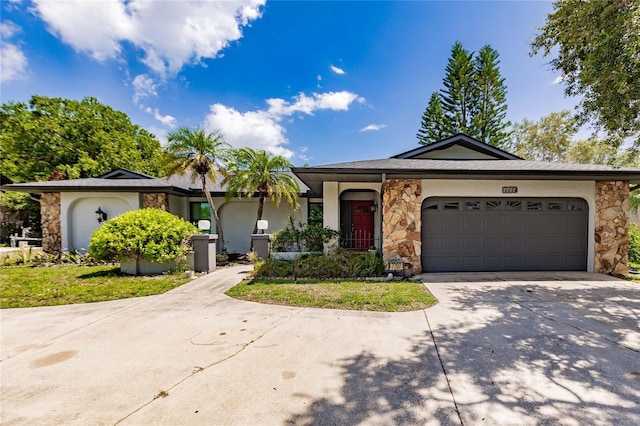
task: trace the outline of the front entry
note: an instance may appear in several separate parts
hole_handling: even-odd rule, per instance
[[[368,200],[364,201],[352,201],[351,206],[351,248],[355,250],[367,250],[374,246],[374,213],[372,210],[372,202]]]

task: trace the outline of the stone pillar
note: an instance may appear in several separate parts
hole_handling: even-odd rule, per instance
[[[142,208],[156,208],[165,211],[169,211],[169,200],[167,194],[163,193],[141,193],[141,202]]]
[[[47,253],[59,253],[62,249],[61,244],[60,197],[60,193],[43,193],[40,198],[41,212],[42,238],[42,249]]]
[[[382,202],[383,206],[383,240],[382,251],[385,264],[391,259],[399,257],[406,263],[410,263],[413,267],[413,272],[417,274],[421,272],[421,179],[390,179],[385,182]]]
[[[218,236],[217,234],[199,234],[192,236],[194,256],[194,270],[197,272],[203,272],[207,273],[214,272],[216,268],[216,243]]]
[[[269,259],[270,246],[269,248],[271,234],[251,234],[251,239],[253,246],[253,250],[259,258],[264,259]]]
[[[629,200],[629,181],[597,181],[596,185],[595,204],[595,235],[594,272],[620,276],[628,273],[628,242]]]

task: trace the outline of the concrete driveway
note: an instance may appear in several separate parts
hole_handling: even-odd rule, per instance
[[[477,274],[424,276],[427,287],[439,298],[440,304],[426,311],[391,314],[280,307],[237,301],[221,294],[244,276],[248,267],[231,267],[211,274],[163,295],[86,305],[4,310],[0,311],[0,423],[5,424],[462,424],[640,424],[640,286],[595,274]]]

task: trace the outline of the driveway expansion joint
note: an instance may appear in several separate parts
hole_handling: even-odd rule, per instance
[[[450,382],[449,378],[447,374],[445,366],[443,361],[432,329],[428,318],[426,310],[423,311],[425,318],[426,322],[433,341],[435,350],[442,370],[446,381],[449,392],[452,398],[453,404],[461,426],[464,426],[463,420],[456,401]]]

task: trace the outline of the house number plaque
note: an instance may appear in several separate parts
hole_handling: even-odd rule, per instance
[[[503,186],[502,189],[502,193],[510,194],[517,193],[517,189],[518,190],[517,186]]]

